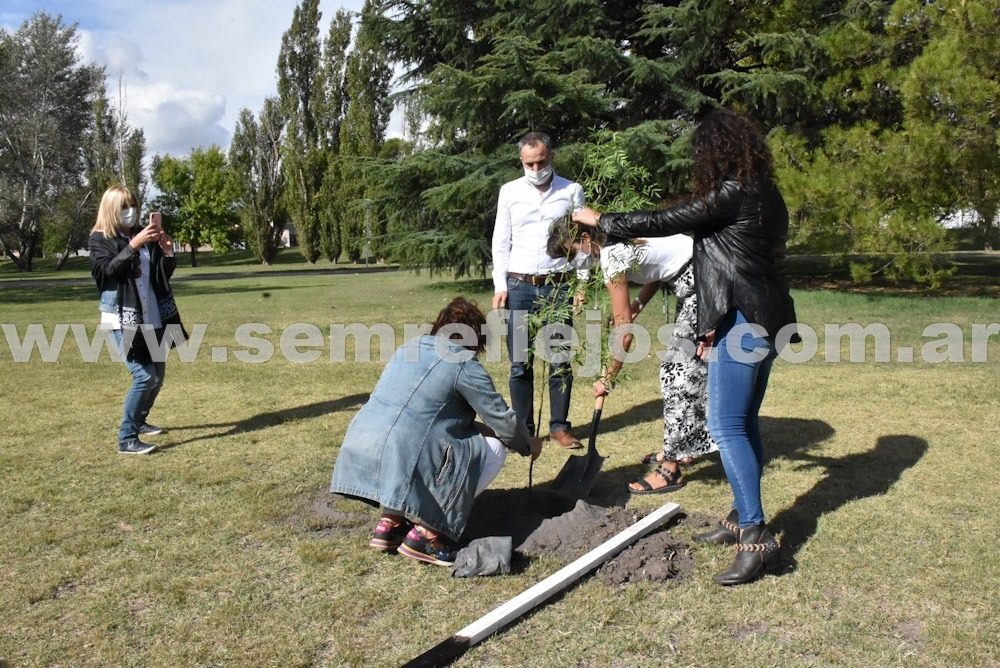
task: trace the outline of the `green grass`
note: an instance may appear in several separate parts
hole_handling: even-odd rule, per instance
[[[460,580],[443,570],[377,554],[366,545],[375,514],[361,503],[338,502],[346,520],[331,526],[310,509],[323,500],[342,435],[383,369],[379,360],[329,361],[327,344],[319,361],[295,364],[280,353],[280,336],[293,323],[312,323],[325,335],[336,325],[388,323],[401,343],[403,326],[428,320],[459,291],[489,304],[488,282],[455,282],[403,272],[275,275],[187,280],[182,269],[174,285],[185,323],[204,326],[201,348],[190,363],[172,356],[153,420],[171,430],[156,441],[167,447],[148,458],[116,455],[115,435],[128,373],[105,354],[89,364],[69,345],[55,362],[15,362],[6,340],[0,341],[0,422],[2,426],[0,520],[0,666],[344,666],[401,665],[565,565],[551,558],[535,559],[514,576]],[[732,559],[730,548],[695,546],[696,571],[681,583],[611,587],[589,577],[467,653],[457,666],[995,666],[1000,662],[996,499],[1000,424],[1000,334],[989,338],[987,363],[928,363],[919,359],[928,325],[956,323],[968,361],[972,325],[998,321],[997,299],[810,291],[795,292],[800,320],[818,332],[819,357],[804,363],[777,362],[762,413],[769,460],[763,483],[767,516],[797,566],[792,573],[725,590],[710,579]],[[635,462],[658,445],[661,428],[656,361],[651,357],[631,367],[631,378],[606,403],[597,444],[608,459],[593,492],[602,503],[651,510],[669,498],[628,498],[623,487],[646,470]],[[0,323],[16,325],[21,337],[29,324],[83,323],[91,337],[98,317],[92,284],[10,285],[0,287]],[[918,352],[914,364],[872,360],[835,363],[824,361],[826,323],[886,324],[893,349],[907,345]],[[722,514],[730,494],[716,456],[687,467],[688,486],[669,497],[688,512]],[[277,354],[263,363],[235,362],[236,329],[248,321],[267,325]],[[590,378],[576,381],[571,419],[581,431],[590,423]],[[514,456],[494,486],[515,491],[527,484],[527,462]],[[535,467],[536,484],[554,477],[566,455],[548,447]],[[506,395],[507,363],[486,363]],[[228,363],[212,362],[212,347],[229,349]],[[661,315],[649,308],[640,322],[654,329]],[[848,341],[835,346],[847,359]]]
[[[271,272],[310,271],[322,269],[351,271],[366,268],[365,263],[353,264],[345,263],[333,264],[323,258],[312,265],[308,264],[298,248],[281,248],[270,266],[257,265],[250,250],[238,250],[220,254],[209,251],[199,251],[195,257],[196,266],[192,267],[190,252],[177,252],[178,276],[206,274],[245,273],[249,272],[266,274]],[[34,261],[32,272],[20,272],[14,262],[5,258],[0,258],[0,283],[7,281],[14,282],[25,280],[57,280],[90,278],[89,257],[73,255],[69,258],[61,270],[56,271],[54,259],[39,258]],[[372,261],[367,267],[375,268],[386,266]]]

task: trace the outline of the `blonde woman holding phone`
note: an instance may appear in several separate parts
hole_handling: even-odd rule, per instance
[[[139,203],[128,188],[119,185],[109,188],[103,195],[89,240],[91,269],[100,297],[101,329],[109,330],[116,348],[132,377],[132,384],[125,397],[123,413],[118,436],[118,451],[123,454],[148,454],[157,447],[142,441],[141,437],[163,433],[163,429],[149,423],[147,419],[163,384],[167,349],[186,338],[169,282],[176,267],[173,242],[163,229],[160,213],[151,213],[148,226],[139,227]]]

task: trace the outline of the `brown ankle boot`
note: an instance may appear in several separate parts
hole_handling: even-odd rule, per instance
[[[737,542],[737,536],[739,517],[738,511],[733,508],[726,518],[719,521],[717,528],[710,531],[693,535],[692,540],[696,542],[720,544],[733,544]]]
[[[714,579],[718,584],[726,586],[740,584],[752,581],[762,574],[766,570],[772,570],[781,565],[780,547],[763,523],[737,530],[737,552],[735,560],[729,569],[716,575]]]

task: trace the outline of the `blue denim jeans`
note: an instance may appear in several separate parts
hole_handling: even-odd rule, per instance
[[[113,335],[117,350],[132,376],[132,384],[125,398],[122,420],[118,436],[119,444],[138,438],[138,429],[144,424],[162,386],[165,372],[165,362],[153,362],[143,363],[127,360],[122,347],[122,330],[115,329]],[[155,329],[156,341],[162,341],[163,329]]]
[[[566,315],[549,323],[572,326],[572,309],[564,307],[572,303],[567,284],[536,286],[510,277],[507,282],[508,291],[507,307],[511,312],[507,320],[507,349],[511,363],[511,372],[509,384],[511,404],[516,414],[526,425],[531,433],[535,434],[534,397],[533,340],[529,340],[526,319],[527,314],[538,313],[547,305],[553,305]],[[572,366],[566,353],[565,361],[557,354],[559,361],[548,363],[549,371],[548,381],[550,410],[549,432],[571,429],[568,417],[573,379]],[[555,327],[548,338],[562,340],[567,337]]]
[[[740,527],[744,528],[764,522],[760,485],[764,462],[763,447],[760,434],[758,413],[763,400],[775,353],[773,341],[751,332],[743,313],[733,309],[716,330],[714,357],[708,364],[708,389],[707,420],[710,433],[718,445],[723,465],[734,496],[734,507],[738,510]]]

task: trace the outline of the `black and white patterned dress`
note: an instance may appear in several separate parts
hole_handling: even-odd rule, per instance
[[[607,247],[601,252],[601,268],[606,278],[627,272],[630,281],[642,285],[657,281],[677,297],[677,311],[672,338],[662,356],[660,374],[661,391],[664,405],[664,428],[663,451],[665,458],[672,461],[701,456],[718,449],[708,432],[706,417],[707,364],[697,357],[696,325],[697,303],[692,265],[692,240],[682,235],[638,240],[632,244],[618,244]]]
[[[663,404],[664,427],[663,456],[665,460],[676,461],[689,457],[697,457],[719,450],[708,431],[706,416],[707,364],[697,356],[696,326],[697,302],[691,263],[678,275],[664,286],[677,297],[675,324],[673,334],[660,369],[660,381]]]

